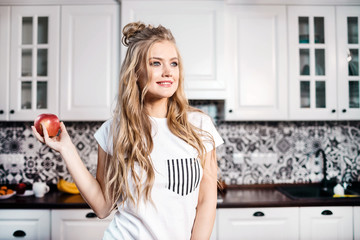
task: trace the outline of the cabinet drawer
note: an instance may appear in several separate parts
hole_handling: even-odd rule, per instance
[[[106,218],[104,219],[99,219],[94,213],[91,209],[70,209],[68,210],[52,210],[51,214],[52,234],[52,240],[72,240],[85,239],[89,240],[96,239],[102,239],[104,232],[113,218],[115,213],[115,211]]]
[[[50,210],[0,210],[0,239],[3,240],[13,239],[15,238],[41,240],[46,240],[50,239],[50,228],[49,224],[50,218]]]
[[[315,239],[321,239],[344,240],[353,240],[353,211],[352,207],[301,207],[300,210],[300,240]]]
[[[218,239],[230,240],[233,239],[248,239],[246,240],[255,239],[298,239],[299,230],[298,227],[298,220],[299,212],[298,208],[247,208],[245,209],[219,209],[218,214]]]

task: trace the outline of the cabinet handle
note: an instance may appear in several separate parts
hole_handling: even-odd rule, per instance
[[[342,112],[345,113],[346,113],[347,110],[346,109],[342,109]]]
[[[13,236],[17,238],[18,237],[25,237],[26,235],[26,233],[24,231],[20,230],[16,230],[13,234]]]
[[[86,218],[96,218],[97,216],[94,212],[90,212],[86,214]]]
[[[262,217],[266,215],[263,213],[264,212],[259,211],[256,212],[252,215],[255,217]]]
[[[10,114],[14,114],[16,112],[13,110],[14,109],[10,110]]]
[[[324,210],[324,212],[323,210],[321,214],[324,215],[332,215],[333,214],[331,210]]]
[[[4,114],[4,111],[2,110],[0,110],[0,114]]]
[[[229,109],[229,113],[232,113],[234,111],[231,109]]]
[[[333,108],[331,112],[334,113],[337,111],[334,109]]]

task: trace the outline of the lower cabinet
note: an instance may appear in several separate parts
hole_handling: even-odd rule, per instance
[[[262,208],[223,208],[217,209],[217,218],[214,232],[217,236],[210,239],[226,240],[237,239],[294,239],[307,240],[311,239],[322,240],[360,240],[360,207],[357,206],[353,207],[331,207],[326,206],[322,207],[296,207]]]
[[[38,210],[16,209],[11,209],[7,210],[0,210],[0,240],[18,239],[37,240],[76,240],[83,239],[90,240],[94,239],[98,240],[102,238],[105,230],[114,216],[115,212],[114,211],[111,215],[104,219],[98,219],[92,210],[88,209],[77,209],[55,210]]]
[[[354,235],[354,240],[360,240],[360,207],[355,207],[353,208],[353,212],[354,216],[353,214],[354,223],[353,221]]]
[[[256,239],[274,239],[278,240],[282,239],[287,240],[294,239],[298,239],[299,235],[299,228],[298,224],[299,214],[299,208],[296,207],[292,208],[240,208],[218,209],[217,220],[217,240],[245,239],[249,240]]]
[[[102,239],[105,230],[108,226],[114,216],[115,212],[114,212],[105,219],[99,219],[94,212],[89,209],[75,209],[69,209],[65,210],[52,210],[51,213],[51,230],[52,228],[51,237],[52,240],[76,240],[80,239],[93,240],[97,240]]]
[[[320,239],[329,240],[353,240],[353,207],[301,207],[300,210],[300,240],[306,240],[313,239],[322,240]]]
[[[25,210],[12,209],[8,210],[0,210],[0,240],[18,239],[17,238],[32,240],[50,240],[50,229],[49,225],[50,221],[50,210]]]

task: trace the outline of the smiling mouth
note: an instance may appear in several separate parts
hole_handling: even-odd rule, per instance
[[[158,84],[162,86],[171,86],[173,82],[169,81],[158,81],[160,82],[155,82]]]

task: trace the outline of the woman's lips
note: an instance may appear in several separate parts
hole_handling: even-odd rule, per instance
[[[160,81],[155,83],[157,83],[157,84],[163,87],[169,87],[174,83],[171,81]]]

